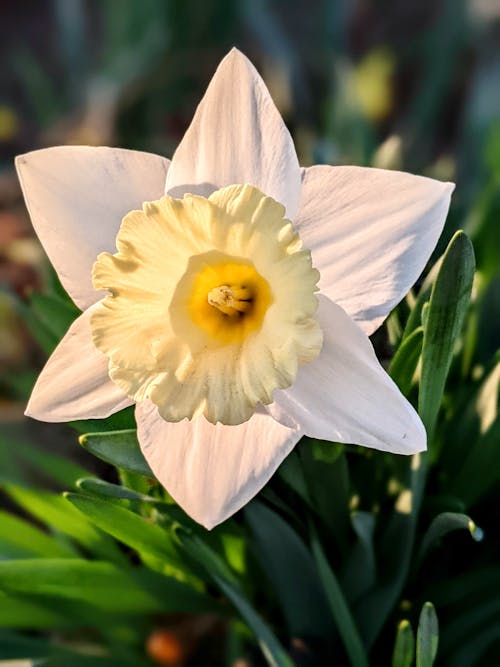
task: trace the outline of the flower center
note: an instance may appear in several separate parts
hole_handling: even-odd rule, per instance
[[[259,404],[271,404],[274,390],[288,388],[295,380],[299,366],[316,358],[322,346],[322,334],[315,317],[318,274],[291,223],[284,218],[285,208],[253,186],[235,184],[212,193],[208,199],[193,195],[178,199],[165,195],[160,200],[144,203],[142,211],[132,211],[125,216],[116,239],[117,252],[99,254],[93,270],[94,287],[110,292],[95,309],[91,318],[92,338],[96,348],[108,357],[108,375],[125,393],[136,401],[151,400],[165,420],[174,422],[203,415],[211,424],[239,425],[250,418]]]
[[[176,291],[171,307],[178,315],[183,309],[183,303],[188,318],[207,336],[211,346],[223,346],[235,343],[242,343],[251,332],[256,332],[261,328],[266,312],[273,301],[273,297],[268,283],[257,271],[249,260],[214,251],[191,258],[188,268]]]
[[[222,285],[211,290],[207,296],[208,303],[212,306],[217,308],[224,314],[230,317],[234,317],[241,316],[251,308],[253,299],[253,294],[250,288],[243,285]]]

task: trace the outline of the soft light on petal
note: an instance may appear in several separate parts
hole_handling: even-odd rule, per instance
[[[182,508],[195,520],[210,529],[233,514],[250,500],[266,483],[302,435],[298,430],[281,425],[266,414],[257,413],[247,422],[238,426],[211,425],[202,417],[189,421],[185,420],[175,424],[164,421],[159,415],[154,405],[147,401],[136,405],[136,416],[139,442],[144,455],[157,478]]]
[[[170,160],[152,154],[115,148],[78,146],[60,146],[32,152],[16,157],[16,165],[26,203],[35,230],[62,283],[76,304],[83,310],[99,300],[101,296],[92,286],[91,273],[93,264],[99,252],[115,250],[115,238],[123,217],[130,210],[140,207],[144,201],[161,197]]]
[[[171,167],[167,176],[166,192],[176,197],[191,193],[207,196],[217,189],[234,184],[249,184],[257,187],[270,197],[285,205],[287,217],[293,220],[299,204],[301,174],[292,139],[263,81],[250,61],[239,50],[233,49],[221,62],[196,112],[192,122],[174,155]]]
[[[341,308],[321,295],[319,301],[318,317],[324,333],[323,348],[318,358],[299,369],[296,383],[289,389],[275,392],[275,403],[268,408],[271,414],[281,421],[292,418],[296,420],[306,435],[321,439],[362,445],[389,452],[403,454],[411,454],[426,450],[426,435],[424,427],[416,412],[378,362],[369,339]]]
[[[128,406],[132,403],[120,389],[108,377],[108,359],[94,347],[91,338],[90,319],[93,307],[86,311],[74,322],[49,359],[38,378],[26,410],[26,415],[42,421],[51,422],[60,422],[94,418],[104,418]]]
[[[304,170],[301,204],[295,224],[305,246],[311,250],[314,265],[321,273],[320,285],[321,291],[341,306],[369,335],[379,326],[418,278],[437,243],[448,211],[453,184],[400,172],[370,168],[317,166]]]

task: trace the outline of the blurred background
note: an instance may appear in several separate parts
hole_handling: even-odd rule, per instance
[[[66,320],[47,317],[47,303],[40,294],[48,285],[57,294],[56,280],[32,231],[13,166],[14,155],[50,145],[71,144],[109,145],[149,151],[171,157],[220,59],[233,45],[243,50],[261,72],[293,136],[301,163],[357,164],[404,170],[457,182],[452,209],[435,260],[455,230],[462,227],[474,241],[478,270],[476,293],[481,294],[471,318],[472,353],[463,355],[467,374],[479,377],[500,343],[500,0],[44,0],[0,0],[0,480],[24,479],[34,474],[30,466],[40,451],[68,451],[76,438],[67,426],[27,423],[22,412],[39,369],[76,312],[68,306]],[[493,470],[488,480],[487,501],[498,500],[498,470]],[[96,461],[75,445],[71,454],[90,470]],[[377,342],[380,354],[390,356],[390,346],[385,338]],[[485,526],[494,521],[491,509],[481,515]],[[44,468],[38,457],[36,476]]]
[[[500,135],[500,2],[494,0],[143,0],[2,0],[0,7],[0,353],[0,421],[19,423],[28,391],[45,356],[29,331],[19,312],[29,295],[53,278],[30,226],[13,166],[14,155],[42,147],[60,144],[112,145],[172,155],[220,59],[234,44],[247,54],[261,72],[294,137],[301,163],[357,164],[402,169],[458,182],[453,208],[438,253],[456,228],[463,227],[475,241],[479,270],[497,286],[500,251],[500,220],[490,213],[499,209]],[[53,322],[38,323],[36,337],[49,338]]]

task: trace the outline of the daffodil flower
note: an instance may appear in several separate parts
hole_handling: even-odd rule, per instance
[[[369,338],[420,275],[443,228],[453,185],[400,172],[355,167],[299,166],[292,140],[256,68],[235,49],[221,63],[172,161],[155,155],[113,148],[54,147],[17,157],[18,172],[33,225],[66,290],[82,311],[42,370],[27,407],[27,415],[47,422],[105,417],[134,403],[140,447],[159,481],[192,518],[210,528],[232,515],[261,489],[302,436],[357,444],[403,455],[425,450],[426,434],[419,417],[378,363]]]

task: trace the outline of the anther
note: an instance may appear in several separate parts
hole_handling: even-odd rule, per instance
[[[241,286],[236,286],[222,285],[210,290],[207,296],[208,303],[219,310],[226,315],[232,317],[245,313],[250,308],[252,300],[252,293],[249,288]]]

